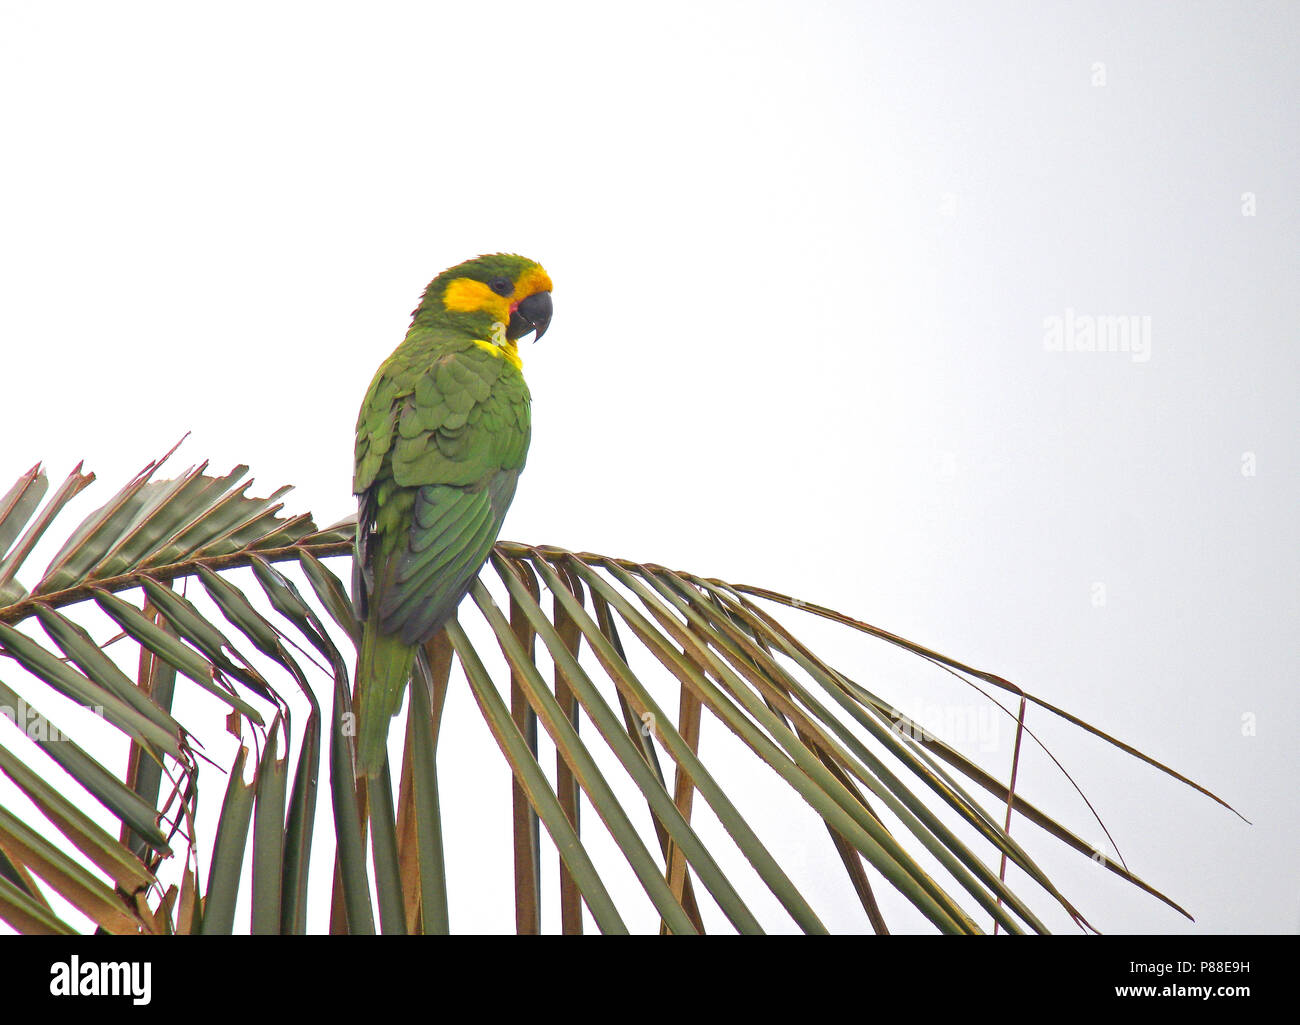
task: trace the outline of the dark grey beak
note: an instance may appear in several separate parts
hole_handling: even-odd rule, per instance
[[[547,292],[538,292],[523,300],[512,314],[506,332],[507,339],[514,341],[531,331],[535,331],[534,341],[539,340],[546,331],[551,319],[553,309],[551,294]]]

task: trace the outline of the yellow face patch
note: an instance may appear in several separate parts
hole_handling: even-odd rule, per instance
[[[443,297],[444,308],[451,312],[475,312],[486,311],[491,313],[495,319],[509,321],[511,299],[497,294],[485,283],[466,277],[454,279],[447,287]]]
[[[443,307],[450,312],[491,314],[493,321],[491,339],[476,339],[473,344],[495,357],[504,359],[520,370],[521,362],[515,343],[505,337],[506,326],[518,305],[533,294],[552,291],[552,282],[545,270],[537,265],[531,265],[519,277],[510,296],[500,296],[485,283],[469,277],[460,277],[450,281],[442,297]]]
[[[451,312],[488,312],[497,320],[508,322],[510,315],[518,304],[535,293],[552,290],[552,282],[545,270],[534,264],[526,270],[515,283],[513,294],[504,298],[495,292],[486,284],[469,277],[457,278],[448,285],[442,299],[445,309]]]
[[[513,299],[516,303],[538,292],[548,292],[553,290],[552,282],[547,273],[542,267],[535,265],[523,273],[516,283]]]

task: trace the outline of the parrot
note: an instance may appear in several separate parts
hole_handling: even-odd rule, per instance
[[[552,281],[542,266],[521,256],[503,253],[476,257],[442,272],[427,286],[404,340],[379,368],[366,393],[357,419],[353,487],[359,505],[354,550],[353,595],[361,630],[356,679],[356,771],[373,779],[386,765],[389,722],[400,710],[418,647],[432,639],[452,618],[494,546],[525,462],[531,435],[531,401],[516,343],[531,331],[537,342],[548,329],[552,313]]]

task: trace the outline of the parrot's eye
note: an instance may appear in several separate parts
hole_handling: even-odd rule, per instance
[[[489,287],[500,296],[507,297],[513,293],[514,289],[512,282],[508,279],[503,277],[497,277],[488,282]]]

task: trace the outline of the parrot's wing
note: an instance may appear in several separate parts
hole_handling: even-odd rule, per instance
[[[381,626],[385,633],[398,633],[406,644],[424,643],[451,618],[489,554],[497,538],[514,493],[519,470],[501,470],[494,473],[484,487],[472,489],[451,485],[427,485],[418,491],[408,541],[384,574],[376,595]]]
[[[354,580],[363,610],[377,610],[382,633],[399,635],[405,644],[424,643],[449,620],[492,549],[511,501],[526,453],[529,432],[527,391],[519,375],[502,375],[503,359],[474,347],[440,356],[424,371],[391,389],[377,380],[371,391],[378,409],[368,401],[358,426],[356,485],[360,485],[357,573]]]

